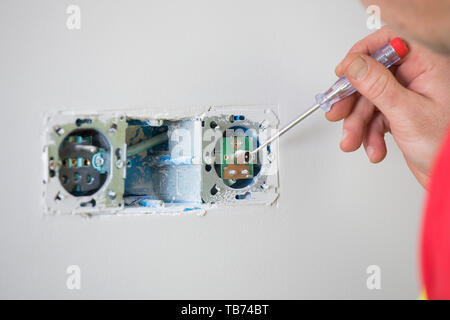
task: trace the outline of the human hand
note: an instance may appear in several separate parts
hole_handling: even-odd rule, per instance
[[[340,145],[341,149],[346,152],[355,151],[363,144],[370,161],[374,163],[382,161],[387,153],[384,137],[386,132],[390,132],[401,150],[410,169],[421,185],[426,187],[433,160],[450,122],[450,58],[439,55],[414,42],[408,43],[410,51],[408,55],[389,70],[369,56],[374,51],[397,36],[387,28],[383,28],[355,44],[335,70],[337,77],[345,74],[355,89],[359,92],[333,105],[332,109],[326,113],[326,118],[331,121],[339,121],[344,119],[342,139]]]

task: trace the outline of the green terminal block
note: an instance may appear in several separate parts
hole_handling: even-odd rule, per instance
[[[253,138],[249,137],[225,137],[223,140],[221,171],[221,177],[224,179],[238,180],[236,179],[249,179],[253,178],[253,163],[249,163],[250,157],[250,153],[253,149]]]

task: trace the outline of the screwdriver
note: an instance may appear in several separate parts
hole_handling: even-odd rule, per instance
[[[273,136],[251,152],[251,154],[254,154],[268,145],[288,131],[310,115],[320,108],[327,112],[330,110],[333,104],[347,97],[356,92],[356,91],[344,74],[326,91],[324,93],[320,93],[315,96],[316,104],[275,134]],[[407,54],[409,50],[405,43],[399,38],[395,38],[382,47],[375,51],[371,56],[372,57],[387,68],[388,68],[397,62]]]

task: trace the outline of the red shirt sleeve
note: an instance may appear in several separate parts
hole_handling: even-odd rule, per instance
[[[450,132],[449,132],[435,162],[432,172],[423,221],[421,244],[421,261],[422,281],[428,299],[450,299]]]

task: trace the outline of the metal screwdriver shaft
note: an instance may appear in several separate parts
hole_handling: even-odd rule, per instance
[[[286,126],[257,148],[252,151],[251,153],[256,153],[281,136],[310,115],[320,108],[320,104],[317,104],[301,115]]]

